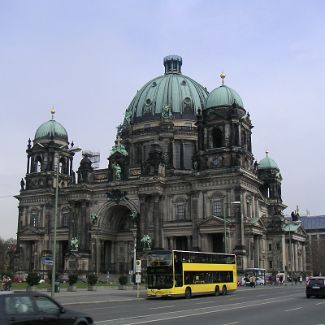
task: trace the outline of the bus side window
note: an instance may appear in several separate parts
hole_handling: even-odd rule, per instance
[[[175,287],[182,287],[183,285],[183,283],[182,274],[175,274]]]

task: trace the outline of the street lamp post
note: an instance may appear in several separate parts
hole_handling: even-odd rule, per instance
[[[58,155],[57,159],[56,168],[56,174],[55,195],[55,200],[54,219],[54,223],[53,246],[53,252],[52,259],[53,263],[52,268],[51,291],[51,295],[52,299],[54,296],[55,288],[56,260],[56,253],[57,233],[57,222],[58,216],[57,218],[58,210],[58,202],[59,182],[59,161],[60,159]],[[80,149],[82,148],[75,147],[77,148],[71,148],[66,151],[71,152],[75,153],[82,150]],[[65,147],[65,145],[62,146],[58,148],[61,149]]]
[[[135,227],[131,229],[133,236],[134,240],[133,251],[133,281],[135,285],[136,264],[137,254],[137,228]]]
[[[55,289],[55,285],[56,261],[56,244],[57,226],[57,222],[58,202],[58,191],[59,187],[58,183],[59,179],[59,166],[57,163],[56,170],[56,178],[55,197],[55,203],[54,222],[54,226],[53,245],[53,254],[52,259],[53,263],[52,270],[52,276],[51,295],[52,299],[54,296]]]

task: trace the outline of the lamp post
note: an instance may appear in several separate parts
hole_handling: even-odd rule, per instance
[[[56,174],[55,195],[55,202],[54,217],[54,221],[53,248],[53,252],[52,259],[53,263],[52,268],[51,291],[51,295],[52,299],[54,296],[55,288],[56,260],[56,252],[57,232],[57,222],[58,216],[57,218],[58,210],[58,201],[59,181],[59,161],[60,157],[58,155],[57,159],[56,168]],[[71,152],[75,153],[81,150],[81,149],[77,147],[78,148],[71,148],[66,151]],[[62,145],[64,146],[59,147],[59,149],[63,149],[66,145]]]
[[[293,284],[292,279],[292,255],[291,246],[292,248],[291,241],[291,226],[289,223],[288,227],[289,226],[288,228],[289,232],[289,255],[288,253],[289,261],[289,272],[291,279],[292,284]]]
[[[58,183],[59,177],[59,165],[57,162],[56,171],[56,178],[55,197],[55,202],[54,221],[54,226],[53,245],[53,252],[52,259],[53,263],[52,270],[52,276],[51,295],[52,299],[54,297],[55,287],[55,283],[56,263],[56,245],[57,225],[57,220],[58,200],[58,191],[59,187]]]
[[[135,227],[131,229],[133,236],[134,240],[133,251],[133,281],[135,285],[136,264],[136,260],[137,256],[136,252],[137,248],[137,228]]]

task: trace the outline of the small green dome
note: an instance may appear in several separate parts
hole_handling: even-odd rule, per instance
[[[266,157],[259,162],[258,164],[258,168],[259,170],[266,169],[274,169],[280,171],[280,170],[276,162],[268,156],[268,152],[266,152]]]
[[[127,113],[133,123],[143,120],[148,120],[160,118],[166,109],[170,110],[170,114],[175,117],[181,118],[185,116],[191,117],[195,117],[198,110],[204,107],[208,94],[207,89],[192,79],[186,76],[181,74],[182,57],[175,55],[171,55],[164,58],[165,74],[154,79],[145,84],[138,92],[127,109]]]
[[[241,98],[237,92],[231,88],[225,85],[223,85],[211,91],[211,92],[207,98],[206,109],[217,107],[232,106],[235,102],[239,107],[243,108],[244,106]]]
[[[60,139],[68,141],[68,135],[66,129],[58,122],[53,119],[52,119],[48,121],[39,126],[37,130],[36,131],[34,140],[45,139],[60,138]]]

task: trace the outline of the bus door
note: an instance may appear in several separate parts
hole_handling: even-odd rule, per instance
[[[182,287],[183,285],[183,270],[182,257],[182,253],[180,252],[174,252],[174,281],[175,287]]]

